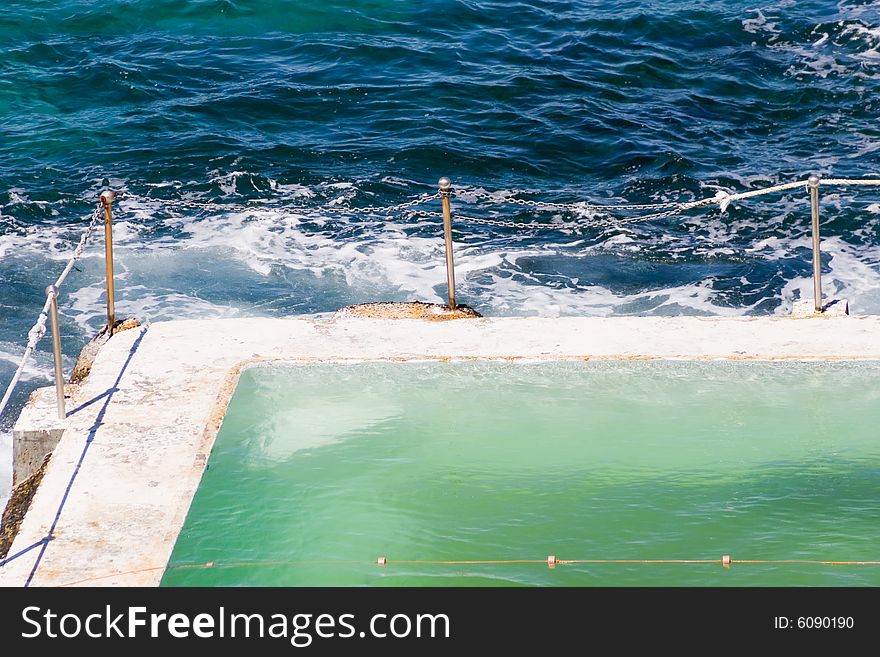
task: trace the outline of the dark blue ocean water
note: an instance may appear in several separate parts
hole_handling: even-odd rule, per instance
[[[0,16],[0,384],[8,379],[43,300],[43,290],[63,266],[100,191],[109,187],[128,194],[117,206],[117,304],[119,315],[149,319],[325,313],[350,303],[385,299],[439,301],[446,297],[441,235],[437,218],[327,213],[324,209],[393,204],[436,190],[436,179],[447,174],[456,184],[455,212],[522,221],[594,221],[590,212],[536,213],[529,208],[478,203],[473,191],[501,192],[544,201],[650,202],[699,198],[802,178],[810,171],[849,177],[880,174],[880,3],[863,1],[693,2],[323,0],[319,2],[268,0],[33,0],[4,2]],[[570,230],[526,231],[456,222],[458,297],[488,315],[786,314],[796,298],[811,294],[807,200],[798,192],[626,226],[592,225]],[[855,313],[880,312],[880,191],[823,191],[823,266],[827,296],[847,297]],[[96,240],[64,289],[61,304],[67,365],[103,321],[101,242]],[[29,389],[47,383],[50,366],[45,340],[14,403],[20,407]],[[164,202],[184,199],[224,203],[226,210],[184,209]],[[264,207],[246,212],[239,206],[257,201]]]

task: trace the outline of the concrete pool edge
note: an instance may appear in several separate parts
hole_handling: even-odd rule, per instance
[[[505,360],[621,360],[644,359],[723,360],[880,360],[880,317],[749,318],[689,317],[546,318],[496,318],[437,323],[414,319],[392,320],[335,317],[325,318],[190,320],[160,323],[114,336],[100,352],[90,375],[76,395],[68,423],[9,555],[33,548],[0,569],[0,586],[87,584],[92,585],[155,586],[160,582],[242,369],[255,364],[276,363],[498,359]]]

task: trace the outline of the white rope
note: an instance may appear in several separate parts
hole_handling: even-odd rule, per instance
[[[808,180],[799,180],[747,192],[733,193],[718,191],[715,196],[691,202],[641,205],[599,206],[582,203],[578,204],[559,204],[528,201],[506,197],[499,199],[488,193],[478,192],[468,192],[480,199],[504,203],[510,203],[541,208],[564,209],[574,210],[588,208],[642,209],[673,206],[670,210],[626,218],[610,217],[596,221],[570,222],[555,224],[544,224],[533,222],[519,222],[480,218],[457,215],[460,219],[472,223],[501,227],[528,229],[557,229],[577,228],[588,226],[614,226],[676,216],[687,210],[714,205],[718,205],[724,213],[731,202],[753,198],[794,189],[803,188],[808,189]],[[880,186],[880,179],[861,179],[829,178],[820,180],[820,185],[839,186],[855,185],[870,186]]]
[[[875,186],[880,186],[880,179],[856,179],[836,178],[820,179],[820,185],[832,185],[847,186],[852,185]]]
[[[722,191],[717,192],[714,197],[693,202],[683,203],[679,206],[680,211],[702,206],[718,204],[723,213],[731,201],[742,200],[805,186],[808,184],[806,180],[787,183],[777,185],[752,191],[732,194]]]
[[[0,415],[1,417],[6,407],[30,357],[33,353],[38,343],[46,333],[46,323],[53,296],[53,293],[47,293],[46,300],[37,320],[28,333],[28,341],[24,353],[0,403]],[[81,256],[89,239],[94,232],[101,217],[103,206],[99,203],[92,214],[90,223],[80,240],[70,259],[53,285],[59,289]]]
[[[800,187],[808,187],[808,180],[802,180],[777,185],[747,192],[731,194],[720,190],[713,198],[695,202],[680,204],[679,209],[684,210],[696,207],[718,203],[722,212],[725,211],[730,202],[756,197]],[[861,179],[829,178],[819,180],[819,185],[840,186],[858,185],[865,186],[880,186],[880,179]]]
[[[610,226],[640,222],[675,216],[690,209],[718,205],[723,213],[732,202],[808,186],[807,180],[799,180],[741,193],[717,192],[714,197],[688,202],[671,201],[654,203],[632,204],[623,203],[611,205],[580,201],[572,203],[561,203],[517,198],[513,195],[525,192],[513,192],[495,193],[464,187],[455,189],[456,194],[462,196],[461,200],[466,203],[474,199],[494,204],[505,204],[531,207],[538,211],[556,210],[573,212],[594,211],[608,218],[598,220],[567,222],[559,224],[544,224],[533,222],[504,221],[486,218],[460,217],[466,221],[502,227],[533,229],[547,228],[558,229],[587,226]],[[320,207],[294,207],[285,209],[299,214],[308,215],[322,212],[331,214],[374,215],[398,212],[414,215],[431,216],[431,212],[414,210],[419,206],[440,197],[439,191],[415,197],[398,205],[355,207],[331,204]],[[158,199],[127,194],[129,198],[181,208],[197,208],[215,211],[243,211],[248,212],[269,207],[264,200],[253,200],[244,205],[194,201],[181,199]],[[821,185],[880,185],[880,179],[857,179],[829,178],[820,181]],[[612,215],[609,211],[628,212],[637,210],[652,210],[656,211],[645,215],[623,218]]]
[[[557,230],[561,229],[582,228],[586,226],[601,227],[615,227],[621,225],[676,216],[687,210],[717,204],[723,213],[727,208],[730,202],[769,194],[805,186],[807,181],[797,181],[777,185],[753,191],[733,194],[722,191],[718,191],[715,196],[691,202],[677,203],[669,210],[639,216],[623,218],[609,216],[599,220],[569,222],[554,224],[544,224],[532,222],[518,222],[493,219],[486,219],[456,215],[461,219],[473,223],[502,227],[528,229],[550,229]],[[642,208],[650,206],[634,205],[629,208]],[[670,204],[657,204],[657,207],[664,207]],[[541,205],[537,203],[529,203],[533,205]],[[569,206],[570,210],[576,206]]]

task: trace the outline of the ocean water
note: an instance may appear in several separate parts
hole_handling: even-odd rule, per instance
[[[880,174],[880,6],[868,1],[573,1],[331,0],[292,3],[275,0],[11,0],[0,8],[0,382],[8,381],[49,284],[76,242],[99,192],[109,187],[127,194],[116,206],[117,312],[151,321],[183,317],[273,316],[328,312],[355,301],[445,299],[441,233],[436,217],[326,211],[397,203],[435,190],[438,177],[448,174],[456,186],[454,213],[523,221],[587,223],[578,229],[527,231],[455,222],[458,298],[488,315],[782,314],[811,289],[807,202],[802,192],[623,226],[597,224],[589,211],[537,213],[531,207],[487,204],[473,193],[486,191],[542,201],[651,202],[699,198],[802,178],[810,171],[847,177]],[[823,265],[826,294],[848,298],[854,313],[880,312],[880,191],[829,190],[823,193]],[[97,239],[64,288],[61,307],[67,365],[102,322],[101,244]],[[8,453],[8,428],[30,389],[50,380],[46,340],[0,426],[0,450]],[[224,204],[220,209],[183,208],[168,203],[184,199]],[[0,483],[8,479],[8,460],[0,455]]]
[[[780,562],[877,560],[880,367],[877,363],[803,363],[573,362],[534,364],[468,363],[326,365],[249,369],[243,374],[163,579],[163,585],[294,585],[445,586],[473,585],[616,586],[880,586],[880,566]],[[579,563],[547,568],[547,555],[568,560],[714,560],[710,563]],[[724,553],[736,560],[771,561],[721,567]]]

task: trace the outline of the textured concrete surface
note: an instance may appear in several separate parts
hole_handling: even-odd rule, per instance
[[[34,389],[22,410],[13,429],[13,463],[12,482],[14,486],[32,476],[42,465],[47,455],[53,451],[60,440],[67,424],[66,420],[61,420],[58,416],[55,386]],[[77,386],[68,384],[65,389],[65,397],[68,402],[75,394]]]
[[[69,378],[70,383],[78,383],[87,377],[89,373],[94,360],[103,346],[112,336],[124,331],[139,327],[140,323],[137,319],[131,318],[123,320],[117,320],[109,333],[107,330],[106,324],[97,335],[84,346],[79,355]]]
[[[14,488],[0,518],[0,564],[7,555],[22,522],[30,506],[32,499],[39,487],[48,464],[49,457],[47,453],[43,462],[28,478],[21,481]]]
[[[824,318],[847,316],[849,313],[848,301],[835,299],[833,300],[823,300],[823,309],[821,313],[816,312],[815,307],[815,303],[813,299],[800,299],[794,302],[791,315],[796,318],[817,317],[826,317]]]
[[[880,317],[761,318],[635,317],[601,318],[499,318],[446,322],[335,317],[329,318],[243,319],[159,323],[115,335],[98,354],[90,374],[71,403],[69,421],[10,553],[31,550],[0,568],[0,584],[9,586],[70,584],[147,586],[158,585],[197,486],[242,366],[260,361],[315,361],[503,359],[771,359],[794,360],[861,359],[880,360]]]
[[[467,305],[458,305],[455,309],[451,309],[446,305],[436,303],[414,302],[373,302],[348,306],[339,311],[338,316],[342,318],[347,317],[358,317],[388,319],[423,319],[441,321],[460,319],[479,318],[483,316]]]

